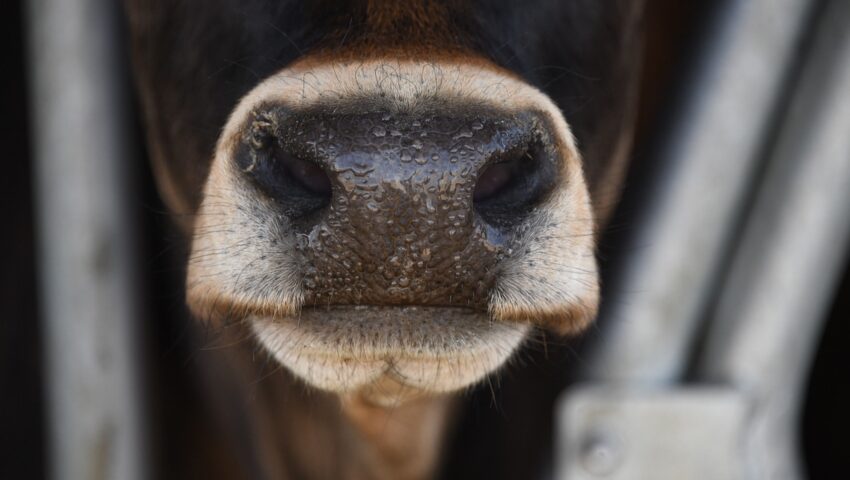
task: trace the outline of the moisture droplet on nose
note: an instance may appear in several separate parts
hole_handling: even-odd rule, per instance
[[[461,129],[454,135],[453,139],[468,138],[472,137],[473,135],[472,131],[465,129]]]
[[[483,129],[483,125],[481,122],[477,121],[476,121],[472,123],[471,128],[476,131],[479,130]]]
[[[433,204],[431,197],[427,197],[426,200],[426,209],[428,213],[435,213],[436,209]]]
[[[387,133],[385,128],[384,127],[379,125],[379,126],[374,127],[372,130],[372,134],[376,137],[384,137]]]

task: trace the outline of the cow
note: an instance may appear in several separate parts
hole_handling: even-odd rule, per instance
[[[515,444],[492,458],[461,453],[475,450],[462,441],[476,384],[535,377],[522,352],[539,349],[541,337],[578,334],[593,321],[600,298],[595,238],[615,205],[632,143],[638,92],[643,4],[642,0],[312,0],[125,0],[134,75],[155,181],[186,242],[185,283],[187,304],[200,326],[218,332],[221,346],[205,368],[205,394],[230,437],[203,455],[208,474],[228,478],[429,478],[464,470],[463,463],[498,463],[528,450]],[[521,392],[531,398],[547,389],[534,387]],[[518,441],[536,447],[538,440]]]

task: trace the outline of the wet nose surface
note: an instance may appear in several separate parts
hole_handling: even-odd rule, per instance
[[[337,114],[321,112],[291,113],[281,109],[269,109],[255,116],[236,161],[239,167],[265,195],[272,197],[295,231],[296,246],[302,257],[305,305],[434,305],[485,308],[500,262],[512,254],[511,246],[523,219],[555,184],[558,170],[554,152],[538,118],[534,114],[501,115],[490,112],[455,114]]]

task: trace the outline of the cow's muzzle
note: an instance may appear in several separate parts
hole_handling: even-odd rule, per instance
[[[203,318],[248,321],[263,346],[294,373],[314,385],[334,391],[353,391],[377,385],[386,393],[395,384],[405,391],[434,392],[458,389],[475,382],[506,362],[534,324],[560,332],[576,332],[588,324],[595,312],[598,293],[593,237],[593,218],[578,152],[563,116],[544,94],[497,68],[486,65],[420,63],[412,61],[377,61],[353,64],[294,65],[260,84],[237,106],[220,138],[195,227],[187,285],[190,307]]]

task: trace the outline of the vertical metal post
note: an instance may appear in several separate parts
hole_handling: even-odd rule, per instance
[[[830,0],[819,18],[812,47],[807,53],[798,88],[794,92],[790,109],[780,129],[775,151],[764,173],[764,179],[723,286],[699,368],[700,379],[733,386],[751,399],[753,407],[743,445],[754,478],[786,479],[803,477],[797,441],[800,410],[817,342],[844,265],[844,256],[850,243],[850,1]]]
[[[718,118],[743,131],[729,132],[730,127],[709,121],[705,133],[733,144],[694,142],[693,158],[684,159],[684,173],[672,173],[670,179],[680,178],[689,188],[667,185],[659,198],[668,198],[673,205],[650,205],[649,213],[663,215],[640,228],[665,228],[653,234],[662,240],[648,243],[649,259],[630,262],[648,267],[645,298],[633,306],[622,300],[617,312],[635,314],[618,331],[634,333],[635,338],[620,337],[597,351],[597,364],[587,369],[601,383],[573,386],[561,404],[559,478],[568,479],[707,479],[805,479],[797,443],[799,415],[812,356],[850,244],[850,35],[850,4],[844,0],[825,0],[819,3],[816,16],[803,26],[810,41],[797,51],[786,39],[773,46],[761,35],[778,32],[776,24],[742,35],[759,44],[726,52],[734,59],[741,51],[778,49],[777,56],[751,73],[735,68],[735,80],[722,75],[715,81],[738,83],[739,94],[713,99],[727,104]],[[783,89],[764,73],[789,74],[774,62],[786,64],[790,55],[802,55],[799,69]],[[719,167],[733,175],[724,186],[700,186],[691,182]],[[688,338],[699,316],[705,317],[705,342],[698,346]],[[765,159],[756,175],[748,165],[759,142]],[[710,196],[711,191],[740,196],[741,189],[748,189],[748,202]],[[706,218],[702,205],[713,203],[722,210]],[[717,301],[713,309],[694,300],[709,296]],[[765,79],[765,92],[756,92],[753,79]],[[764,123],[773,123],[774,135],[763,136]],[[689,241],[705,227],[708,240]],[[700,126],[707,119],[699,109],[693,122]],[[690,365],[689,384],[677,371]],[[640,280],[641,270],[630,271],[627,280]],[[738,227],[734,243],[727,238],[733,225]],[[655,275],[665,272],[673,276],[654,282]],[[683,214],[678,222],[672,222],[671,212]],[[766,9],[748,13],[762,18]],[[773,112],[769,104],[786,106]],[[716,85],[706,91],[712,99]],[[743,25],[755,28],[745,16]],[[654,232],[642,229],[645,239]]]
[[[128,165],[132,164],[126,148],[127,127],[122,82],[117,18],[119,3],[109,0],[30,0],[27,4],[31,77],[33,81],[31,102],[38,220],[40,285],[43,308],[47,381],[50,473],[54,479],[114,479],[129,480],[145,477],[139,395],[136,326],[137,309],[131,212],[128,206]]]
[[[696,332],[726,247],[740,211],[742,200],[752,184],[754,170],[767,134],[774,125],[773,117],[810,15],[813,0],[730,0],[718,9],[708,30],[709,40],[702,52],[696,52],[701,59],[691,76],[688,99],[681,105],[665,139],[668,146],[659,154],[661,172],[634,222],[637,229],[625,251],[631,252],[622,263],[622,274],[612,281],[609,295],[618,299],[606,303],[602,321],[606,325],[586,363],[586,379],[662,385],[677,381],[684,372]]]

